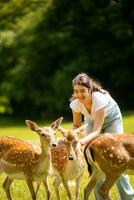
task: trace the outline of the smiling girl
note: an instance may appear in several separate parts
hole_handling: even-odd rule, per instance
[[[97,82],[84,73],[80,73],[74,78],[72,82],[73,90],[73,95],[71,99],[70,108],[72,109],[73,117],[73,123],[74,129],[80,127],[82,124],[82,114],[84,117],[84,122],[88,125],[86,129],[86,136],[81,139],[80,140],[81,145],[85,145],[86,144],[99,134],[102,133],[106,133],[121,134],[123,133],[123,129],[122,116],[118,105],[116,102],[107,91],[103,89],[99,82]],[[129,179],[127,175],[122,175],[116,183],[119,192],[120,198],[122,200],[133,200],[134,196],[134,191],[129,182]],[[96,200],[100,200],[103,198],[99,196],[98,190],[103,180],[100,180],[96,185],[94,192]]]

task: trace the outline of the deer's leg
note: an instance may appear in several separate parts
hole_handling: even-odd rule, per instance
[[[117,175],[113,173],[112,172],[112,177],[111,175],[107,175],[105,180],[101,187],[100,187],[99,191],[100,195],[104,198],[102,199],[109,200],[110,200],[109,193],[109,192],[111,188],[119,177],[121,175]]]
[[[94,172],[93,172],[91,176],[90,176],[87,184],[85,188],[84,189],[84,200],[88,200],[90,193],[91,195],[92,190],[94,187],[96,183],[96,178]]]
[[[48,184],[47,177],[43,182],[46,192],[46,194],[47,200],[51,199],[50,198],[50,190]]]
[[[13,183],[13,179],[11,179],[11,178],[7,176],[3,184],[3,187],[6,193],[6,195],[8,200],[12,200],[10,192],[10,188],[12,181]]]
[[[37,195],[39,188],[41,184],[40,182],[37,182],[36,189],[35,194],[36,192],[36,196]]]
[[[34,190],[33,184],[30,178],[27,177],[26,180],[28,186],[32,199],[32,200],[36,200],[36,194]]]
[[[60,200],[59,190],[59,186],[61,182],[61,178],[57,177],[56,177],[54,181],[54,186],[56,194],[57,200]]]
[[[67,180],[63,178],[65,177],[62,176],[62,182],[64,186],[67,193],[67,195],[69,199],[70,200],[72,199],[71,196],[70,190],[68,184]]]
[[[75,192],[76,196],[75,194],[75,199],[78,200],[80,189],[80,185],[83,174],[83,172],[76,180],[76,194]]]

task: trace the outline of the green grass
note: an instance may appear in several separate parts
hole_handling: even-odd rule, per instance
[[[39,139],[37,135],[29,129],[27,127],[25,124],[25,120],[18,120],[11,118],[6,119],[1,117],[0,122],[0,136],[6,136],[4,135],[12,136],[26,140],[36,144],[39,144]],[[15,180],[12,185],[11,190],[12,196],[14,200],[30,200],[30,196],[29,191],[25,182],[26,181],[23,181]],[[132,115],[124,115],[123,117],[124,129],[126,133],[134,132],[134,115],[130,114]],[[88,174],[87,169],[85,164],[85,169],[84,174],[81,185],[80,196],[80,200],[83,200],[83,189],[87,182],[88,178]],[[2,187],[2,184],[5,178],[5,174],[1,174],[3,175],[0,175],[0,200],[7,200],[5,193]],[[41,200],[46,199],[45,193],[43,185],[41,185],[37,196],[37,200]],[[56,198],[53,186],[53,178],[49,176],[49,182],[51,190],[51,200],[55,200]],[[110,195],[111,193],[111,198],[112,200],[116,200],[118,199],[118,195],[116,187],[114,186],[111,190]],[[65,191],[63,186],[61,184],[60,189],[61,200],[62,199],[67,200],[66,192]],[[72,122],[64,122],[63,121],[62,126],[66,128],[71,129],[72,125]],[[41,126],[48,125],[52,124],[51,123],[45,122],[41,120],[36,120],[36,122]],[[75,188],[73,185],[70,189],[72,193],[72,194],[74,198],[75,192]],[[133,186],[134,186],[134,177],[130,175],[130,180]],[[93,200],[93,191],[90,198],[90,200]],[[57,131],[57,138],[61,136]]]
[[[129,115],[131,116],[123,116],[124,132],[127,133],[134,133],[134,115]]]

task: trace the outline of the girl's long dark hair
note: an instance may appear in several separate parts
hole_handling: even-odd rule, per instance
[[[84,86],[90,89],[92,91],[90,92],[100,91],[101,93],[105,93],[105,91],[102,91],[103,87],[101,85],[98,81],[96,81],[90,77],[85,73],[80,73],[73,79],[72,83],[72,87],[73,86],[76,84]],[[70,101],[71,101],[76,98],[72,95],[72,98],[71,96]]]

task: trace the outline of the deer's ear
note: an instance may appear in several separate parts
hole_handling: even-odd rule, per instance
[[[62,135],[66,137],[67,133],[67,130],[63,128],[60,126],[57,128],[59,132],[60,131],[62,134]]]
[[[34,131],[38,131],[39,128],[37,124],[34,122],[30,120],[25,120],[26,123],[29,128]]]
[[[51,128],[54,130],[56,130],[60,125],[63,120],[63,117],[61,117],[55,121],[51,124]]]

